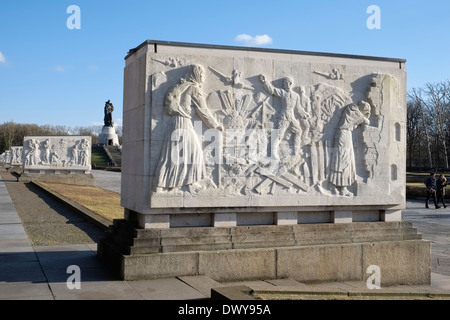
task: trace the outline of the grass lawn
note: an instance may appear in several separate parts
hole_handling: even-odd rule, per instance
[[[407,175],[423,176],[428,176],[431,174],[428,172],[419,172],[421,173],[413,172],[406,172]]]
[[[97,166],[107,166],[108,164],[108,159],[101,153],[92,152],[91,157],[91,164]]]
[[[405,186],[414,187],[421,187],[425,188],[425,184],[424,183],[416,182],[410,182],[405,184],[407,185]]]
[[[124,208],[120,206],[120,194],[99,188],[88,186],[73,185],[52,183],[48,183],[40,182],[44,187],[73,201],[108,220],[112,221],[114,219],[124,219]]]

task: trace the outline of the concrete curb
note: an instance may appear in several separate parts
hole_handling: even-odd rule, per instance
[[[38,187],[52,196],[58,199],[78,212],[92,222],[98,226],[104,229],[108,229],[112,222],[108,220],[93,212],[85,207],[78,204],[65,197],[50,190],[45,187],[37,181],[31,181],[31,183]]]
[[[298,300],[293,297],[302,297],[302,300],[309,300],[319,296],[323,299],[340,300],[346,300],[350,299],[357,300],[390,300],[394,299],[401,300],[450,300],[450,294],[439,290],[435,290],[419,289],[413,290],[406,288],[403,290],[397,287],[389,288],[384,288],[382,291],[378,290],[345,290],[337,288],[333,290],[329,288],[314,288],[314,286],[299,287],[289,287],[277,286],[272,289],[252,288],[252,285],[238,285],[222,287],[211,288],[211,299],[220,300],[260,300],[260,296],[269,297],[279,297],[283,300],[290,296],[291,299]]]

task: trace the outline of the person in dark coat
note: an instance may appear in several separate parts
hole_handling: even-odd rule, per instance
[[[441,174],[437,180],[436,183],[436,192],[437,202],[438,204],[442,203],[443,207],[446,208],[445,199],[444,201],[445,191],[445,186],[447,186],[447,180],[445,176],[446,175]]]
[[[435,173],[430,173],[430,175],[427,179],[425,183],[426,187],[427,196],[426,197],[426,208],[429,208],[429,200],[432,196],[436,209],[440,208],[437,203],[436,186],[436,182]]]

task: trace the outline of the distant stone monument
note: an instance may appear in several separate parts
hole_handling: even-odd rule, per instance
[[[10,149],[11,153],[10,166],[12,168],[19,167],[17,168],[22,168],[23,164],[23,146],[12,146]]]
[[[91,173],[91,136],[24,136],[22,158],[23,168],[23,173],[19,180],[26,182],[29,181],[40,181],[61,183],[87,185],[93,185],[94,179]]]
[[[7,169],[9,169],[11,165],[12,154],[11,150],[6,150],[1,156],[1,162],[3,167]]]
[[[104,111],[104,126],[102,127],[102,131],[98,139],[98,143],[102,145],[106,145],[119,146],[119,141],[118,136],[115,129],[112,115],[114,108],[113,104],[109,100],[105,102]]]
[[[191,44],[147,40],[126,56],[123,118],[124,122],[121,197],[126,219],[117,221],[108,236],[99,243],[98,255],[110,261],[124,279],[140,279],[170,276],[205,274],[217,280],[237,280],[288,277],[305,281],[365,280],[367,267],[379,265],[384,285],[405,283],[422,284],[430,282],[430,242],[422,240],[410,223],[402,220],[402,210],[405,206],[406,102],[406,79],[405,60],[375,57]]]

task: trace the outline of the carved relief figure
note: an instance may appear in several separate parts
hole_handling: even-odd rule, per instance
[[[183,63],[180,58],[170,58],[169,56],[168,60],[164,61],[153,58],[151,59],[158,62],[166,66],[174,68],[177,67],[181,66]]]
[[[171,116],[167,128],[167,137],[163,144],[160,159],[156,171],[156,180],[157,192],[161,192],[163,188],[176,190],[181,187],[185,186],[189,186],[191,192],[195,192],[203,188],[200,182],[207,176],[206,172],[205,161],[203,152],[202,143],[194,129],[191,117],[191,109],[194,108],[197,114],[208,127],[222,130],[222,128],[208,108],[201,87],[204,80],[204,71],[202,66],[198,65],[192,65],[187,80],[182,79],[180,84],[175,87],[166,95],[165,102],[166,113]]]
[[[89,163],[89,151],[90,147],[89,143],[86,139],[82,139],[80,145],[81,148],[80,153],[80,163],[78,163],[82,166],[87,166]]]
[[[22,152],[23,148],[21,147],[12,147],[12,157],[11,164],[22,164]]]
[[[227,76],[221,72],[214,68],[210,66],[209,69],[212,71],[221,78],[221,79],[226,85],[230,85],[236,88],[241,89],[253,90],[253,88],[248,86],[244,85],[242,81],[242,72],[237,70],[233,70],[231,76]]]
[[[77,146],[78,148],[78,143],[75,144],[75,145],[69,148],[70,150],[70,161],[67,163],[70,165],[77,165],[79,160],[78,157],[78,153]]]
[[[352,132],[360,125],[369,125],[370,110],[370,106],[367,102],[360,100],[357,105],[353,104],[346,106],[341,116],[340,121],[335,134],[333,151],[331,161],[330,175],[329,179],[332,184],[339,189],[339,195],[349,196],[353,194],[346,189],[356,181],[356,169],[354,151],[352,137]]]
[[[25,164],[30,165],[34,165],[38,164],[40,160],[39,147],[39,141],[35,140],[36,139],[32,139],[28,141],[28,146],[27,151],[25,155]]]
[[[337,68],[333,68],[332,70],[329,74],[317,71],[314,71],[314,73],[318,74],[328,79],[333,80],[343,80],[344,78],[344,77],[343,73],[338,70]]]
[[[289,77],[284,78],[284,89],[275,88],[267,81],[264,75],[260,75],[259,78],[264,87],[270,95],[276,96],[281,99],[281,110],[278,119],[277,127],[279,135],[278,138],[273,147],[274,156],[279,159],[279,153],[278,149],[281,141],[284,137],[285,132],[289,127],[294,136],[294,153],[296,154],[300,153],[302,129],[299,122],[295,116],[296,112],[300,118],[307,119],[311,116],[301,107],[300,96],[292,89],[293,79]]]
[[[43,143],[43,151],[42,162],[45,163],[50,163],[50,148],[51,148],[49,139],[46,139]]]
[[[303,143],[303,144],[307,145],[310,141],[309,133],[310,127],[311,105],[311,100],[306,93],[305,87],[301,86],[303,87],[300,87],[300,101],[302,109],[304,110],[306,114],[310,115],[309,117],[300,117],[299,121],[302,129],[302,134],[301,139]]]
[[[56,145],[52,145],[50,152],[51,162],[52,164],[57,165],[60,163],[61,163],[61,159],[58,153],[58,151]]]

